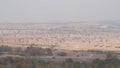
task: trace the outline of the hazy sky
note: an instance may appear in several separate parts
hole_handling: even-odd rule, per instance
[[[98,20],[120,20],[120,0],[0,0],[0,22],[10,22],[14,21],[19,22],[17,21],[24,22],[54,22],[58,22],[75,21],[81,21],[85,20],[89,21]]]

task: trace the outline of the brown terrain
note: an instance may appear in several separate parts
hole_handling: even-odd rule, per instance
[[[82,23],[23,23],[10,23],[0,24],[0,41],[1,45],[5,44],[11,47],[18,47],[25,48],[31,46],[31,45],[35,47],[50,48],[53,50],[53,56],[44,56],[40,58],[42,58],[58,61],[62,61],[70,57],[76,61],[88,61],[96,58],[105,59],[106,57],[107,51],[108,53],[110,52],[113,54],[117,54],[117,55],[119,59],[120,53],[119,54],[120,48],[120,29],[119,24],[114,24],[114,26],[111,22],[111,24],[97,23],[90,23],[84,22]],[[67,53],[67,56],[58,56],[57,54],[61,52],[63,52]],[[57,59],[52,59],[54,57]],[[2,55],[5,56],[7,55]],[[13,56],[15,56],[14,54]]]
[[[119,31],[120,29],[115,26],[103,25],[96,23],[84,23],[85,22],[81,23],[50,23],[42,24],[44,23],[38,24],[37,23],[35,24],[1,24],[0,27],[0,43],[3,44],[7,44],[11,46],[25,47],[31,45],[29,44],[34,44],[39,47],[48,47],[56,49],[74,50],[106,50],[110,50],[119,51],[120,49],[120,33]]]

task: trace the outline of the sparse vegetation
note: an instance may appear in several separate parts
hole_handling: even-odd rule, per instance
[[[119,66],[120,62],[120,60],[110,59],[104,60],[96,59],[91,62],[82,62],[82,63],[74,61],[70,58],[66,59],[65,61],[61,62],[58,63],[57,61],[57,63],[53,61],[48,61],[47,63],[43,63],[46,62],[40,59],[26,58],[27,59],[22,58],[8,57],[3,57],[5,58],[0,58],[0,68],[7,68],[5,67],[10,68],[49,68],[47,67],[52,68],[120,68],[120,64]]]
[[[11,45],[9,46],[5,45],[1,45],[0,48],[0,68],[120,68],[120,52],[118,51],[120,47],[118,44],[120,44],[120,37],[119,33],[120,33],[119,27],[118,27],[111,25],[111,27],[103,29],[102,27],[101,29],[101,24],[95,23],[98,25],[88,25],[76,23],[77,24],[71,23],[69,25],[65,24],[52,24],[55,26],[53,26],[49,24],[30,24],[32,25],[26,24],[18,25],[14,24],[14,26],[9,24],[10,27],[8,27],[8,25],[2,25],[1,23],[0,37],[0,42],[1,44],[5,44],[9,43]],[[71,28],[71,25],[75,25],[73,26]],[[115,45],[116,46],[111,46],[111,45]],[[114,39],[114,43],[112,42]],[[47,25],[47,29],[46,27]],[[112,26],[112,30],[111,28]]]
[[[0,52],[8,52],[12,50],[12,48],[6,45],[1,45],[0,48]]]

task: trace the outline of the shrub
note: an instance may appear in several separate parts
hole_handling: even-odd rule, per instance
[[[56,55],[60,56],[67,56],[67,53],[65,52],[61,52]]]
[[[0,52],[7,52],[12,50],[12,48],[8,46],[4,45],[0,46]]]

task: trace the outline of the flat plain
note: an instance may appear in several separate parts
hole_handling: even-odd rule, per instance
[[[13,24],[8,23],[4,24],[0,24],[0,43],[2,44],[6,44],[10,46],[17,47],[24,47],[35,44],[34,45],[34,46],[39,47],[47,47],[55,49],[73,50],[105,50],[116,51],[120,51],[120,29],[119,24],[115,24],[113,23],[109,24],[100,22],[91,22],[93,23],[87,22],[76,22],[74,23],[11,23]]]

